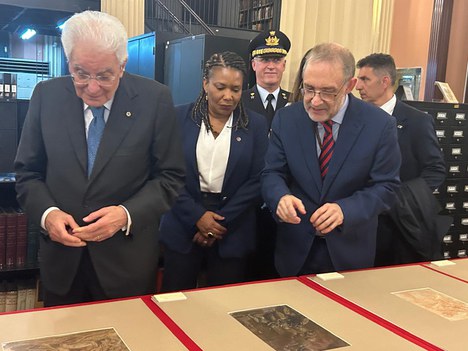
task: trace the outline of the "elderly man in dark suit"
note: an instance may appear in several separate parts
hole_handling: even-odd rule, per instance
[[[346,48],[334,43],[325,43],[313,47],[307,55],[302,82],[303,101],[285,107],[277,111],[272,127],[265,168],[262,174],[262,192],[266,202],[278,220],[278,235],[276,249],[276,266],[281,276],[328,272],[336,270],[357,269],[373,266],[375,253],[377,222],[378,214],[390,208],[394,201],[395,191],[399,185],[399,170],[401,158],[397,143],[396,123],[382,110],[355,98],[350,94],[356,82],[354,57]]]
[[[25,123],[15,163],[18,200],[33,222],[40,223],[43,229],[40,241],[40,271],[44,289],[44,304],[48,306],[152,293],[155,289],[158,249],[157,233],[160,215],[169,209],[183,184],[184,176],[184,162],[179,131],[169,90],[158,83],[125,73],[124,69],[127,58],[127,34],[122,24],[115,18],[105,13],[87,11],[70,17],[63,30],[62,41],[71,75],[39,83],[34,91]]]
[[[382,109],[395,118],[397,123],[398,139],[402,157],[402,163],[400,171],[400,177],[403,184],[419,178],[423,180],[432,191],[441,185],[445,181],[446,172],[444,160],[437,140],[432,116],[416,109],[396,99],[394,92],[394,87],[396,79],[396,67],[393,57],[387,54],[375,53],[359,60],[357,64],[358,71],[356,88],[359,92],[362,99]],[[386,265],[412,262],[431,259],[431,257],[423,257],[414,250],[408,243],[394,221],[389,214],[384,214],[379,217],[378,243],[376,257],[376,265]],[[430,242],[429,233],[430,229],[425,233],[426,237],[421,239],[426,242]],[[434,218],[436,212],[429,217]]]

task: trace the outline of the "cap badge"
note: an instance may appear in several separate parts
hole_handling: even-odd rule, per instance
[[[279,39],[276,37],[275,32],[276,31],[270,31],[270,36],[267,38],[265,40],[267,46],[278,46],[279,44]]]

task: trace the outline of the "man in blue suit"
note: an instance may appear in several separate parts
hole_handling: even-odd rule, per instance
[[[391,55],[380,53],[374,53],[358,61],[357,65],[358,71],[356,87],[363,100],[381,108],[396,119],[398,134],[398,141],[402,154],[402,163],[400,171],[400,177],[403,184],[421,178],[431,193],[444,182],[446,174],[446,168],[436,135],[432,116],[416,109],[396,99],[393,88],[396,80],[396,65]],[[385,265],[407,263],[425,260],[435,259],[435,256],[424,257],[415,250],[414,246],[409,244],[407,239],[389,214],[382,214],[379,219],[376,259],[376,265]],[[428,226],[431,230],[424,230],[424,236],[420,238],[422,242],[428,242],[432,240],[429,232],[436,226],[432,224]],[[440,252],[441,242],[435,244]],[[434,218],[436,214],[431,214],[429,218]],[[448,228],[444,229],[441,234],[443,235]],[[415,235],[414,229],[411,235]]]
[[[357,269],[373,266],[376,243],[377,216],[392,206],[399,183],[399,170],[401,159],[397,141],[396,123],[384,111],[353,97],[350,93],[356,84],[354,58],[349,50],[335,43],[326,43],[315,46],[308,54],[302,76],[302,86],[303,102],[299,102],[278,111],[273,122],[265,168],[262,174],[262,192],[265,200],[279,222],[275,259],[278,272],[283,276],[327,272],[336,270]]]

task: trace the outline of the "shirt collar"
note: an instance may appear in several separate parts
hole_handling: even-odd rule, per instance
[[[335,123],[339,124],[340,125],[342,124],[345,113],[347,108],[349,104],[349,98],[347,94],[346,93],[344,102],[340,109],[337,113],[331,120]]]
[[[388,113],[388,114],[392,115],[397,101],[396,102],[396,97],[394,94],[391,99],[379,107],[382,109]]]
[[[265,89],[257,84],[256,86],[260,96],[262,102],[266,102],[267,96],[271,93]],[[270,94],[272,94],[274,95],[276,102],[278,99],[278,95],[280,90],[279,86],[275,91]]]
[[[112,98],[105,103],[104,104],[103,106],[109,111],[110,111],[114,98],[113,96]],[[84,110],[88,109],[91,106],[87,105],[89,104],[83,103],[84,107]]]

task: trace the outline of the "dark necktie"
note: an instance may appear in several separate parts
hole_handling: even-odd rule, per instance
[[[88,145],[88,177],[90,177],[93,167],[97,152],[104,129],[105,126],[104,115],[105,106],[99,107],[89,107],[94,117],[89,126],[87,143]]]
[[[268,101],[266,108],[266,115],[268,122],[269,126],[271,126],[272,120],[274,116],[275,112],[275,111],[272,104],[272,100],[274,99],[274,95],[273,94],[269,94],[267,97],[267,101]]]
[[[333,154],[334,146],[335,143],[333,137],[333,133],[332,129],[333,123],[332,121],[328,121],[324,122],[320,122],[324,128],[324,132],[323,141],[321,147],[321,152],[319,158],[320,169],[321,173],[322,179],[324,179],[328,171],[329,163]]]

